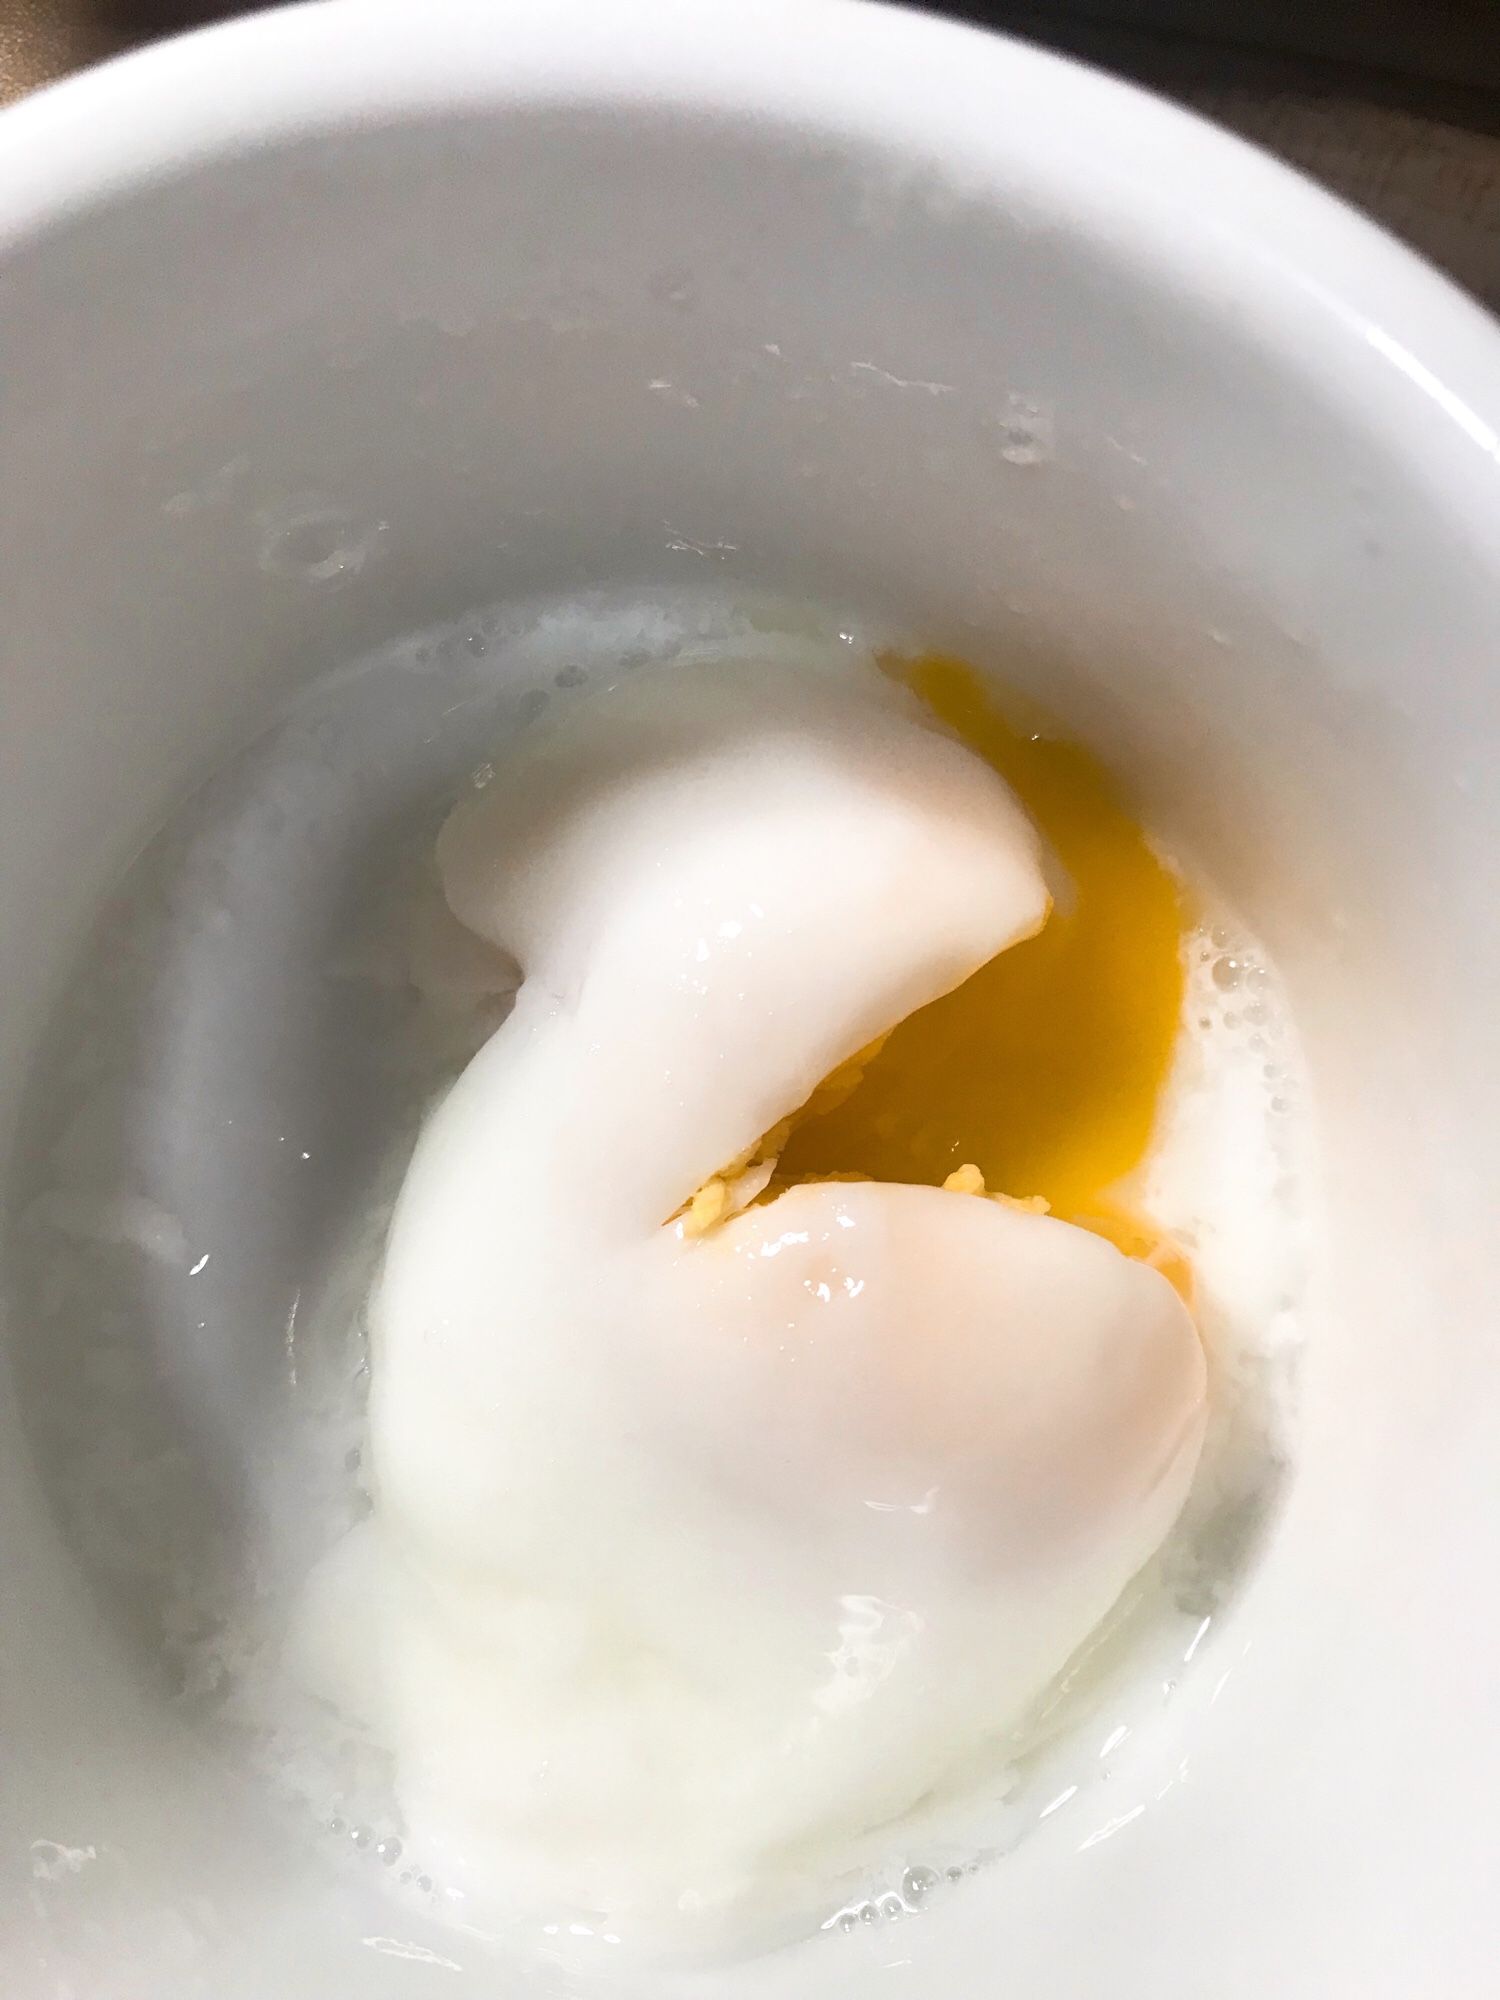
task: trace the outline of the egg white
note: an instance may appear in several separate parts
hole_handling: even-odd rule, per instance
[[[999,778],[865,661],[821,668],[748,660],[645,670],[562,707],[519,743],[443,831],[438,859],[452,912],[521,972],[516,1006],[430,1119],[406,1176],[374,1301],[370,1439],[376,1514],[315,1580],[308,1617],[330,1681],[390,1747],[411,1835],[473,1909],[595,1912],[668,1941],[737,1924],[745,1909],[812,1907],[876,1836],[926,1799],[1027,1707],[1158,1545],[1181,1507],[1204,1434],[1206,1367],[1192,1319],[1161,1276],[1071,1225],[939,1189],[877,1184],[794,1187],[694,1237],[674,1215],[855,1051],[1045,922],[1048,893],[1035,831]],[[380,1646],[347,1643],[375,1602]]]

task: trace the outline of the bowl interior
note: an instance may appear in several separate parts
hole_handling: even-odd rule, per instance
[[[662,21],[644,41],[581,6],[519,20],[510,43],[441,9],[420,52],[392,19],[380,48],[338,7],[250,23],[135,60],[16,112],[0,160],[25,158],[0,326],[7,437],[0,486],[7,581],[0,899],[5,950],[3,1093],[14,1103],[71,954],[104,886],[185,789],[301,688],[390,638],[480,606],[613,588],[775,592],[921,635],[1037,695],[1103,751],[1269,945],[1288,980],[1313,1077],[1326,1201],[1292,1495],[1256,1575],[1211,1640],[1219,1662],[1141,1760],[1124,1836],[1082,1854],[1043,1836],[932,1919],[849,1945],[894,1995],[976,1991],[998,1957],[1027,1992],[1174,1991],[1212,1962],[1219,1992],[1404,1992],[1434,1951],[1459,1990],[1483,1943],[1473,1853],[1496,1500],[1483,1439],[1496,1403],[1483,1214],[1494,1185],[1493,850],[1500,448],[1457,377],[1500,346],[1433,278],[1286,176],[1164,108],[1028,51],[895,15],[831,7],[793,65],[766,24]],[[435,1965],[488,1966],[445,1932],[409,1938],[361,1888],[300,1878],[139,1677],[57,1536],[24,1453],[3,1451],[10,1744],[1,1818],[30,1994],[65,1965],[85,1992],[148,1991],[166,1968],[227,1993],[416,1992]],[[712,1978],[703,1992],[838,1992],[849,1965],[810,1952]],[[135,149],[78,179],[96,128]],[[179,108],[192,89],[220,92],[215,120]],[[534,1964],[509,1991],[554,1990]],[[1185,1757],[1193,1780],[1154,1797]]]

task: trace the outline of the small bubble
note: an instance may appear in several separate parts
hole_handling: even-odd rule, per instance
[[[348,1831],[346,1823],[340,1816],[334,1816],[328,1822],[328,1832],[335,1837],[341,1837]]]
[[[468,651],[473,655],[477,657],[483,656],[487,649],[487,642],[483,634],[478,632],[472,632],[466,635],[464,643]]]
[[[961,1866],[953,1865],[945,1870],[948,1881],[956,1883],[963,1879],[965,1871]]]
[[[1284,1115],[1289,1111],[1290,1107],[1288,1100],[1280,1095],[1273,1095],[1269,1101],[1269,1110],[1276,1115]]]
[[[858,1913],[859,1921],[863,1924],[873,1924],[877,1919],[878,1913],[876,1907],[873,1903],[866,1903],[860,1906]]]
[[[918,1866],[908,1868],[903,1879],[903,1893],[909,1903],[917,1904],[924,1900],[937,1885],[939,1878],[934,1871],[925,1867]]]
[[[424,1873],[417,1876],[416,1884],[417,1888],[425,1893],[431,1893],[434,1885],[431,1877]]]
[[[391,1866],[400,1858],[402,1851],[402,1844],[398,1838],[392,1836],[379,1841],[376,1852],[380,1860],[387,1866]]]
[[[344,1460],[345,1469],[351,1473],[359,1470],[362,1458],[361,1448],[356,1445],[346,1452]]]
[[[1240,1023],[1241,1018],[1238,1012],[1228,1009],[1223,1016],[1225,1027],[1236,1028]]]
[[[850,1933],[854,1931],[857,1925],[857,1919],[854,1911],[846,1910],[839,1914],[838,1922],[840,1929],[846,1933]]]
[[[360,1850],[368,1849],[373,1844],[373,1836],[368,1828],[361,1826],[353,1829],[351,1835],[352,1841],[355,1847]]]
[[[1239,985],[1243,969],[1240,961],[1232,956],[1218,957],[1213,966],[1211,975],[1215,984],[1222,990],[1232,990]]]
[[[895,1921],[907,1913],[900,1897],[889,1893],[880,1900],[879,1913],[888,1920]]]
[[[408,1886],[412,1884],[414,1880],[413,1870],[407,1869],[402,1871],[399,1877],[400,1884],[404,1886]]]
[[[559,670],[554,679],[554,685],[561,689],[575,688],[584,685],[587,680],[587,673],[580,665],[570,663]]]

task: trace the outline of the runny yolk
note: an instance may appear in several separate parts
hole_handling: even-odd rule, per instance
[[[865,1065],[860,1083],[834,1107],[798,1120],[776,1163],[778,1183],[849,1173],[885,1181],[940,1185],[961,1166],[976,1165],[987,1188],[1017,1197],[1043,1197],[1056,1215],[1088,1224],[1136,1256],[1153,1253],[1152,1230],[1122,1202],[1117,1187],[1141,1161],[1151,1137],[1176,1040],[1183,997],[1182,943],[1186,920],[1183,886],[1153,850],[1109,773],[1089,751],[1013,705],[1003,713],[974,670],[957,659],[929,656],[883,663],[1007,781],[1037,827],[1056,864],[1053,911],[1040,933],[1002,953],[958,988],[900,1023]]]

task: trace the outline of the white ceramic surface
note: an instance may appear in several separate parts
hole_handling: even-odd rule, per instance
[[[1113,83],[998,39],[840,0],[703,7],[655,0],[387,7],[341,0],[218,29],[88,74],[0,116],[0,949],[6,1118],[53,990],[102,885],[187,782],[300,683],[384,637],[480,602],[612,580],[714,576],[856,602],[1028,679],[1130,770],[1279,955],[1307,1042],[1326,1157],[1329,1210],[1293,1489],[1272,1545],[1129,1781],[1103,1840],[1057,1824],[928,1916],[707,1977],[641,1981],[640,1991],[815,2000],[838,1992],[1086,2000],[1476,1996],[1494,1991],[1493,1828],[1500,1772],[1492,1667],[1500,1637],[1500,1353],[1497,1349],[1496,797],[1500,797],[1500,334],[1445,283],[1334,203],[1215,131]],[[20,2000],[211,1993],[226,2000],[560,1991],[545,1967],[500,1975],[481,1949],[292,1865],[130,1670],[41,1506],[9,1398],[0,1453],[0,1903],[6,1990]]]

